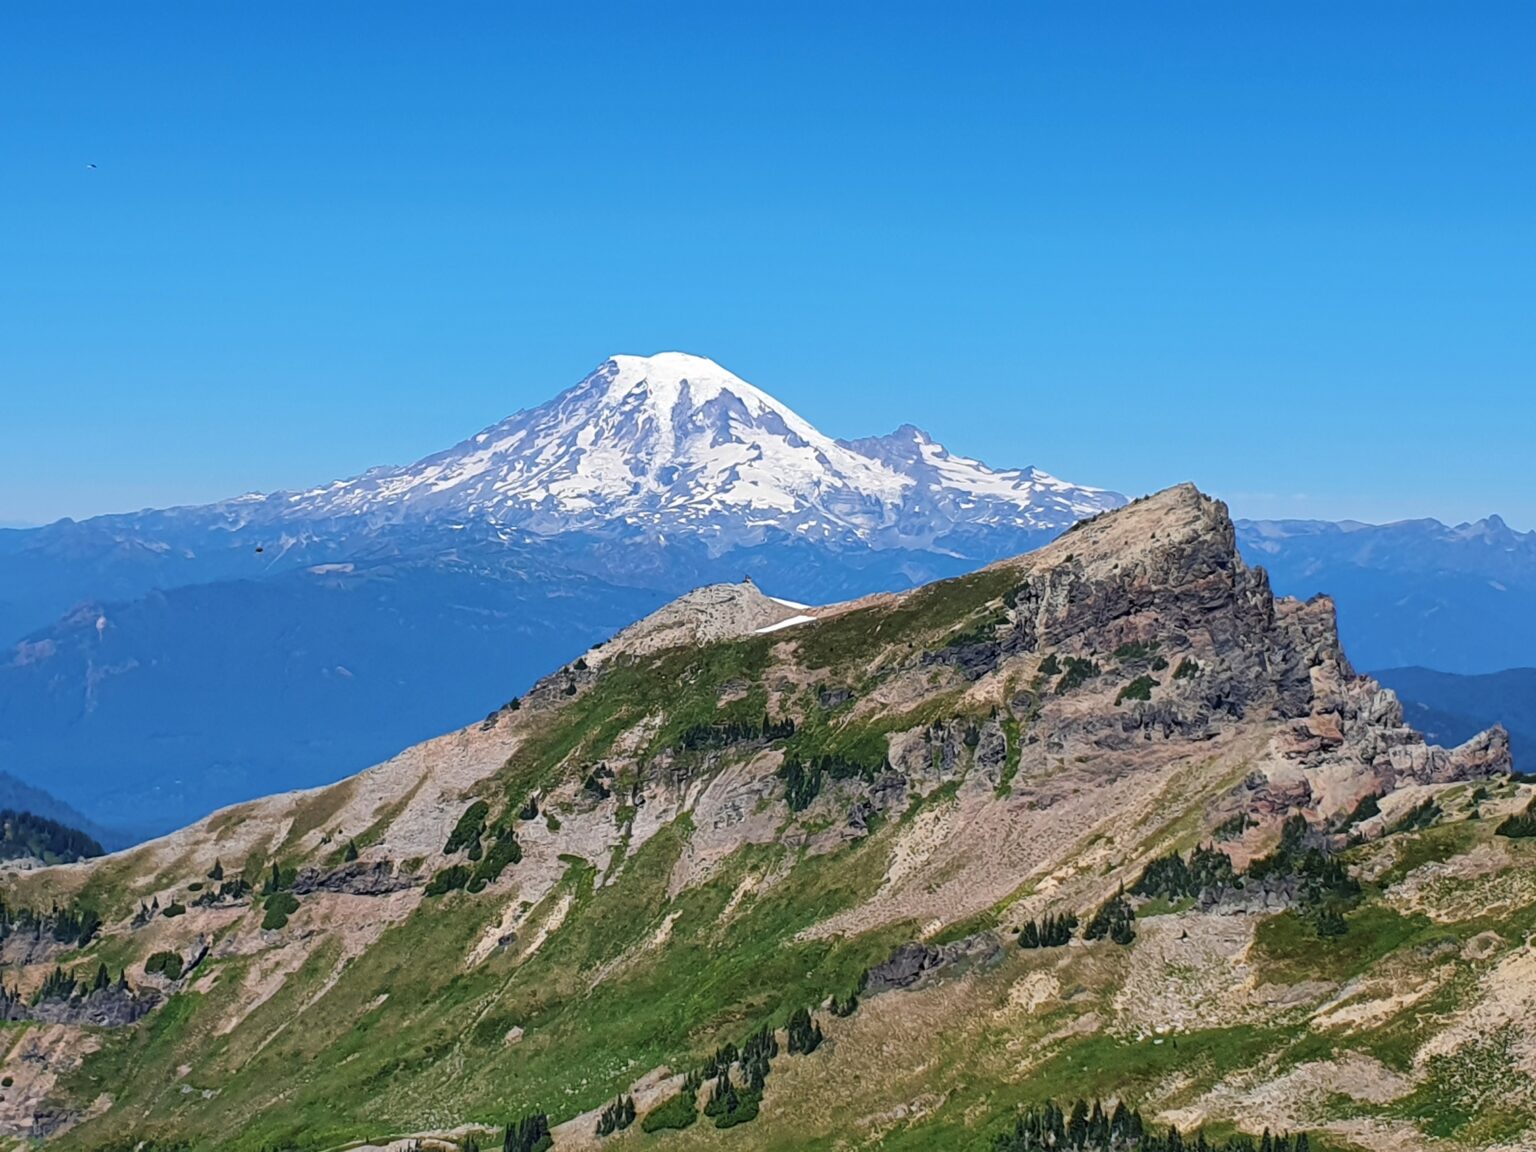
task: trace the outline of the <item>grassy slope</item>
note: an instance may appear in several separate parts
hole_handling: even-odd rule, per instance
[[[570,914],[531,958],[518,945],[467,970],[463,958],[510,898],[506,887],[428,901],[359,957],[343,963],[335,943],[320,946],[276,994],[226,1034],[219,1029],[254,958],[211,960],[212,988],[181,993],[137,1028],[99,1033],[104,1046],[64,1086],[67,1097],[84,1102],[111,1092],[115,1107],[62,1137],[60,1147],[112,1148],[155,1134],[209,1148],[320,1147],[473,1121],[491,1126],[539,1108],[558,1121],[599,1105],[656,1065],[686,1066],[720,1044],[854,986],[860,973],[914,933],[908,924],[844,939],[799,941],[800,931],[869,897],[881,883],[899,821],[838,852],[812,857],[781,846],[743,846],[705,883],[668,902],[668,878],[690,831],[685,817],[644,844],[600,887],[591,866],[577,860],[528,921],[530,932],[559,900],[570,898]],[[759,1121],[724,1133],[703,1122],[683,1133],[642,1134],[638,1127],[611,1140],[611,1146],[774,1148],[844,1148],[851,1137],[894,1149],[983,1147],[1013,1105],[1086,1093],[1124,1093],[1157,1106],[1182,1106],[1241,1069],[1283,1069],[1355,1049],[1407,1071],[1426,1029],[1423,1004],[1352,1033],[1320,1032],[1295,1010],[1261,1023],[1179,1034],[1176,1046],[1115,1028],[1113,1002],[1132,953],[1103,942],[1057,954],[1004,949],[1001,962],[922,990],[874,997],[847,1021],[820,1015],[831,1039],[817,1054],[776,1064]],[[759,710],[777,636],[618,664],[481,789],[498,812],[565,773],[586,771],[625,729],[659,708],[668,716],[652,746],[714,716],[723,687],[745,680],[747,708]],[[1342,940],[1321,943],[1287,913],[1261,924],[1251,958],[1262,981],[1280,984],[1393,972],[1442,940],[1460,943],[1491,927],[1512,947],[1536,922],[1532,905],[1501,921],[1440,924],[1395,910],[1372,889]],[[817,629],[802,656],[826,681],[862,685],[881,660],[977,625],[1016,585],[1016,574],[988,571],[914,598],[899,610],[867,608]],[[1519,1116],[1475,1106],[1457,1078],[1432,1076],[1408,1098],[1382,1107],[1339,1102],[1338,1110],[1403,1118],[1475,1144],[1518,1129]],[[1416,865],[1462,853],[1489,838],[1490,826],[1462,824],[1411,834],[1388,884]],[[809,748],[856,747],[894,725],[889,719],[857,727],[805,725],[797,738]],[[1060,989],[1033,1013],[1009,1008],[1012,989],[1047,970]],[[1426,1005],[1448,1013],[1473,994],[1477,977],[1467,961],[1463,967]],[[1191,842],[1201,833],[1194,796],[1157,834]],[[783,877],[743,901],[727,925],[719,917],[746,875]],[[1476,1056],[1496,1079],[1510,1062],[1498,1046]],[[122,956],[120,943],[97,942],[82,959]],[[106,899],[122,880],[107,870],[95,884]],[[651,946],[667,915],[675,914],[666,942]],[[1099,1028],[1071,1031],[1093,1017]]]

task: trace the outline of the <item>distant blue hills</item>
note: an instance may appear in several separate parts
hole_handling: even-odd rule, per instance
[[[1303,597],[1324,592],[1335,599],[1347,653],[1356,667],[1370,669],[1419,665],[1449,672],[1473,674],[1536,664],[1536,532],[1514,532],[1496,515],[1474,523],[1450,526],[1428,519],[1377,525],[1315,521],[1238,521],[1241,551],[1249,562],[1266,567],[1277,592]]]

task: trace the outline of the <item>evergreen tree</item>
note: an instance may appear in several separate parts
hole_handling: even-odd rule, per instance
[[[636,1114],[635,1104],[632,1097],[621,1095],[605,1107],[600,1115],[596,1131],[600,1138],[629,1127],[634,1121]]]
[[[503,1152],[543,1152],[552,1147],[552,1136],[548,1116],[543,1113],[535,1113],[524,1117],[506,1128],[503,1143]]]
[[[349,839],[343,854],[343,859],[344,863],[349,863],[354,862],[359,858],[359,853],[354,840]]]
[[[1096,911],[1084,931],[1084,938],[1091,941],[1107,937],[1117,944],[1127,945],[1134,940],[1134,912],[1126,898],[1123,887],[1116,894]]]
[[[787,1028],[788,1037],[787,1045],[789,1054],[809,1054],[822,1044],[823,1035],[820,1026],[813,1021],[809,1010],[802,1008],[791,1015]]]

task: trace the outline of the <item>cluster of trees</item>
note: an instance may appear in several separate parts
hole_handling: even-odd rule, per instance
[[[765,1082],[780,1051],[775,1029],[765,1025],[739,1046],[729,1043],[718,1048],[704,1064],[686,1074],[680,1094],[645,1116],[641,1126],[645,1132],[685,1128],[695,1123],[699,1111],[697,1095],[706,1082],[713,1082],[702,1114],[712,1119],[718,1128],[729,1128],[756,1118]],[[787,1024],[787,1053],[804,1055],[814,1051],[823,1043],[823,1031],[808,1009],[801,1008],[792,1013]]]
[[[104,850],[101,844],[87,834],[61,823],[27,812],[6,808],[0,810],[0,859],[35,857],[49,864],[69,862],[102,855]]]
[[[471,891],[478,891],[486,885],[497,880],[506,867],[521,862],[522,850],[511,827],[498,827],[495,831],[489,847],[478,861],[474,873],[468,884]]]
[[[1161,898],[1171,902],[1199,896],[1202,892],[1240,886],[1240,880],[1227,854],[1211,845],[1196,846],[1187,858],[1174,851],[1151,861],[1131,889],[1133,894],[1153,898]]]
[[[1215,839],[1224,841],[1237,838],[1243,835],[1249,827],[1254,826],[1257,822],[1246,812],[1239,812],[1217,825],[1214,831]]]
[[[632,1096],[621,1095],[604,1109],[600,1115],[596,1129],[597,1136],[602,1137],[627,1128],[633,1123],[636,1117],[636,1107]]]
[[[472,871],[467,865],[455,864],[442,869],[430,878],[424,889],[425,896],[434,897],[465,888],[472,877]]]
[[[501,826],[493,830],[488,848],[483,847],[477,838],[470,853],[474,866],[457,863],[442,869],[429,880],[424,890],[426,896],[439,896],[455,890],[465,889],[473,893],[482,891],[491,883],[497,880],[506,867],[518,863],[522,858],[522,849],[511,826]]]
[[[270,895],[291,888],[297,877],[295,867],[282,868],[277,861],[273,861],[262,889],[264,895]]]
[[[788,756],[781,765],[777,773],[785,782],[786,800],[791,811],[802,811],[809,806],[820,792],[823,778],[821,769],[814,764],[808,765],[795,756]]]
[[[1247,877],[1261,882],[1270,879],[1293,882],[1296,887],[1296,902],[1303,916],[1311,920],[1319,935],[1340,935],[1344,930],[1343,911],[1357,902],[1361,894],[1361,887],[1340,861],[1309,842],[1311,838],[1310,829],[1304,817],[1298,813],[1288,818],[1282,827],[1281,841],[1273,853],[1251,862],[1246,872]]]
[[[1121,886],[1117,893],[1097,909],[1084,928],[1084,939],[1090,941],[1107,938],[1118,944],[1129,945],[1135,938],[1134,921],[1136,916]]]
[[[1368,793],[1360,799],[1338,827],[1346,829],[1364,821],[1374,817],[1380,813],[1380,795],[1376,793]]]
[[[1173,679],[1182,679],[1191,678],[1198,675],[1201,669],[1200,664],[1195,659],[1185,656],[1173,672]]]
[[[33,996],[32,1003],[37,1004],[51,1000],[66,1000],[110,987],[112,982],[105,965],[100,964],[93,980],[88,983],[80,980],[73,973],[65,971],[61,966],[56,966]]]
[[[1066,913],[1058,915],[1048,914],[1039,919],[1026,922],[1020,930],[1018,941],[1020,947],[1026,949],[1060,947],[1069,943],[1078,926],[1078,917],[1074,914]]]
[[[823,1035],[820,1025],[814,1021],[808,1009],[802,1008],[791,1014],[787,1027],[787,1046],[789,1054],[808,1054],[815,1051],[822,1043]]]
[[[546,1152],[553,1144],[551,1129],[547,1113],[534,1113],[508,1125],[505,1131],[502,1147],[503,1152]]]
[[[677,737],[676,744],[680,749],[691,750],[728,747],[746,742],[769,742],[788,739],[795,734],[796,726],[792,718],[786,717],[775,720],[765,711],[761,718],[743,719],[737,718],[691,725]]]
[[[428,882],[425,891],[429,897],[460,889],[478,892],[499,878],[505,868],[522,860],[522,850],[510,823],[502,822],[488,829],[489,803],[482,799],[471,803],[459,819],[445,844],[444,855],[453,855],[463,850],[470,864],[454,864],[440,871]],[[537,803],[532,798],[519,815],[521,819],[531,819],[537,815]]]
[[[892,770],[889,761],[882,751],[878,757],[862,757],[836,752],[819,752],[804,759],[800,755],[792,753],[786,756],[777,773],[785,781],[787,802],[792,811],[800,811],[808,807],[819,793],[826,777],[836,780],[859,778],[872,781],[879,772]]]
[[[473,802],[460,817],[445,844],[443,851],[444,855],[452,855],[465,848],[478,847],[484,830],[489,812],[489,803],[481,798]]]
[[[18,932],[30,932],[39,936],[45,931],[60,943],[84,947],[101,929],[100,915],[89,905],[76,902],[61,907],[56,902],[50,911],[42,913],[25,906],[12,907],[0,896],[0,940]]]
[[[1091,1102],[1078,1098],[1067,1111],[1050,1102],[1024,1110],[1016,1119],[1012,1127],[993,1138],[993,1152],[1311,1152],[1307,1133],[1274,1135],[1267,1128],[1258,1142],[1247,1135],[1238,1135],[1219,1142],[1209,1140],[1201,1129],[1187,1135],[1172,1125],[1164,1131],[1149,1130],[1138,1111],[1116,1102],[1109,1110],[1097,1098]]]
[[[729,1128],[756,1118],[760,1105],[760,1092],[747,1088],[738,1089],[732,1080],[728,1069],[720,1073],[714,1084],[710,1098],[702,1110],[705,1116],[714,1119],[717,1128]]]
[[[1521,812],[1512,814],[1499,823],[1495,830],[1495,834],[1509,838],[1525,838],[1536,837],[1536,799],[1532,799]]]
[[[1146,674],[1141,674],[1121,688],[1116,697],[1115,701],[1116,707],[1126,701],[1150,701],[1152,692],[1157,685],[1156,679]]]
[[[1242,887],[1248,882],[1292,885],[1297,912],[1309,921],[1320,937],[1339,936],[1348,930],[1343,914],[1359,900],[1362,889],[1341,861],[1320,846],[1305,818],[1298,812],[1284,822],[1280,842],[1272,853],[1251,862],[1244,873],[1237,873],[1227,855],[1212,845],[1197,846],[1186,858],[1175,852],[1152,860],[1130,890],[1134,895],[1175,901],[1198,896],[1203,892]],[[1113,923],[1104,925],[1113,939],[1114,924],[1124,923],[1128,932],[1130,925],[1129,908],[1117,912],[1106,905],[1099,914],[1108,914]],[[1346,825],[1375,811],[1375,797],[1367,796],[1356,806]],[[1237,835],[1248,823],[1244,814],[1222,825]]]
[[[1310,923],[1320,939],[1345,935],[1348,928],[1343,913],[1360,899],[1361,887],[1340,861],[1311,843],[1311,831],[1304,817],[1298,813],[1288,818],[1282,827],[1281,841],[1274,852],[1250,863],[1245,876],[1257,881],[1289,882],[1295,886],[1295,903],[1299,915]]]

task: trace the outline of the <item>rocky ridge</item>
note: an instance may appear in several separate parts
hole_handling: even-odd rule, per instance
[[[126,854],[17,877],[8,901],[92,901],[107,921],[99,942],[48,962],[87,965],[104,947],[135,959],[213,941],[194,977],[176,991],[216,1043],[191,1040],[165,1059],[202,1068],[197,1092],[181,1095],[142,1073],[87,1119],[78,1081],[38,1097],[38,1113],[77,1110],[64,1142],[87,1148],[147,1116],[201,1139],[238,1123],[254,1142],[280,1133],[283,1113],[308,1099],[343,1100],[348,1135],[443,1129],[569,1098],[585,1110],[663,1063],[685,1061],[773,1003],[788,1008],[883,992],[830,1030],[821,1088],[783,1074],[828,1108],[796,1112],[829,1139],[847,1133],[848,1111],[929,1092],[895,1066],[860,1064],[864,1044],[889,1044],[897,1021],[948,1005],[948,1030],[982,1044],[960,1061],[1001,1100],[1094,1044],[1136,1047],[1159,1029],[1294,1023],[1358,993],[1331,976],[1256,979],[1262,933],[1294,917],[1301,886],[1293,879],[1252,885],[1243,899],[1153,914],[1130,946],[1081,940],[1036,962],[1008,938],[1043,915],[1089,912],[1133,884],[1155,858],[1213,840],[1238,869],[1275,852],[1298,817],[1309,845],[1394,859],[1404,842],[1386,820],[1350,820],[1368,796],[1389,816],[1431,798],[1444,814],[1523,803],[1498,729],[1449,751],[1424,744],[1390,695],[1348,665],[1328,600],[1276,601],[1264,573],[1240,560],[1225,507],[1184,485],[1088,521],[1043,550],[909,593],[809,609],[776,601],[747,584],[706,587],[625,631],[476,726],[434,740],[338,785],[244,804]],[[152,897],[164,907],[222,868],[271,882],[275,894],[132,925],[131,910]],[[1196,1080],[1177,1090],[1143,1085],[1151,1106],[1244,1122],[1234,1086]],[[1226,979],[1186,988],[1144,958],[1183,951]],[[685,994],[693,1006],[657,1049],[646,1006]],[[938,1105],[901,1121],[917,1142],[965,1122]],[[360,1050],[349,1039],[359,1018],[389,1029],[390,1040]],[[29,996],[47,974],[43,963],[19,965],[12,979]],[[296,1058],[326,1073],[307,1087],[283,1070]],[[771,1092],[754,1132],[782,1131]],[[1418,1147],[1397,1127],[1374,1147]],[[294,902],[278,926],[269,912],[279,892]],[[1001,1072],[990,1055],[1032,1047]],[[158,1012],[118,1030],[127,1038],[162,1017]],[[308,1022],[301,1036],[286,1024],[296,1003]],[[1242,1056],[1255,1069],[1272,1055],[1260,1045]],[[402,1053],[420,1050],[434,1058],[402,1068]],[[474,1054],[451,1081],[440,1069]],[[615,1051],[641,1066],[614,1070]]]

